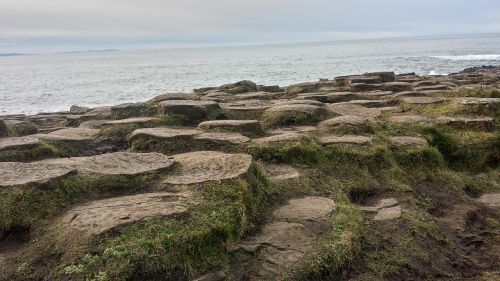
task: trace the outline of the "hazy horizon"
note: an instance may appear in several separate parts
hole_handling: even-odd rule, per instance
[[[170,1],[148,0],[137,2],[130,0],[77,0],[73,1],[57,0],[46,2],[31,0],[0,0],[0,53],[47,53],[86,50],[115,49],[126,50],[159,49],[181,47],[194,47],[316,42],[328,42],[344,40],[433,36],[457,36],[496,33],[500,30],[500,4],[494,0],[480,0],[473,3],[466,0],[445,0],[437,2],[428,0],[409,3],[395,0],[368,1],[364,0],[342,1],[312,0],[307,2],[298,0],[258,0],[250,2],[223,0],[204,1],[200,0],[174,0]]]

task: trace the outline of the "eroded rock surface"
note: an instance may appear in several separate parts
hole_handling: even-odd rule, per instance
[[[163,180],[163,184],[183,185],[187,185],[213,181],[214,182],[239,178],[243,177],[249,173],[253,162],[251,156],[247,154],[233,154],[211,151],[199,151],[195,152],[174,155],[173,159],[181,165],[176,170],[168,174]]]
[[[65,227],[88,233],[92,235],[98,235],[111,230],[133,223],[157,217],[178,215],[187,212],[189,204],[192,203],[191,196],[187,193],[177,193],[160,192],[156,193],[147,193],[135,195],[110,198],[91,202],[87,204],[76,207],[66,213],[62,219],[61,227]]]
[[[0,162],[0,187],[27,186],[25,185],[36,184],[40,185],[57,182],[59,180],[72,175],[76,173],[76,169],[73,167],[50,163],[36,162],[30,163],[8,162]]]

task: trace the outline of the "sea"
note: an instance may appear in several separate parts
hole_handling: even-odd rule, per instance
[[[191,92],[195,88],[219,85],[244,80],[251,80],[259,84],[284,86],[299,82],[314,81],[320,78],[332,79],[336,76],[376,71],[394,71],[398,73],[415,72],[420,75],[442,75],[460,71],[469,67],[485,65],[500,65],[500,34],[490,35],[405,38],[288,44],[195,48],[131,51],[100,51],[11,56],[0,56],[0,115],[15,114],[33,114],[44,112],[66,111],[73,105],[94,107],[147,100],[157,95],[172,92]]]

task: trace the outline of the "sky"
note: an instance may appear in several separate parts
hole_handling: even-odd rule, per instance
[[[276,43],[309,42],[399,37],[500,33],[500,0],[422,0],[416,1],[394,0],[188,0],[0,0],[0,53],[35,53],[106,49],[153,49],[157,48]]]

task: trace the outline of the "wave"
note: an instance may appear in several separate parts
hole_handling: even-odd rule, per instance
[[[500,54],[487,54],[483,55],[458,55],[452,56],[454,55],[444,56],[431,56],[432,58],[436,58],[445,60],[460,61],[483,61],[496,60],[500,60]]]

